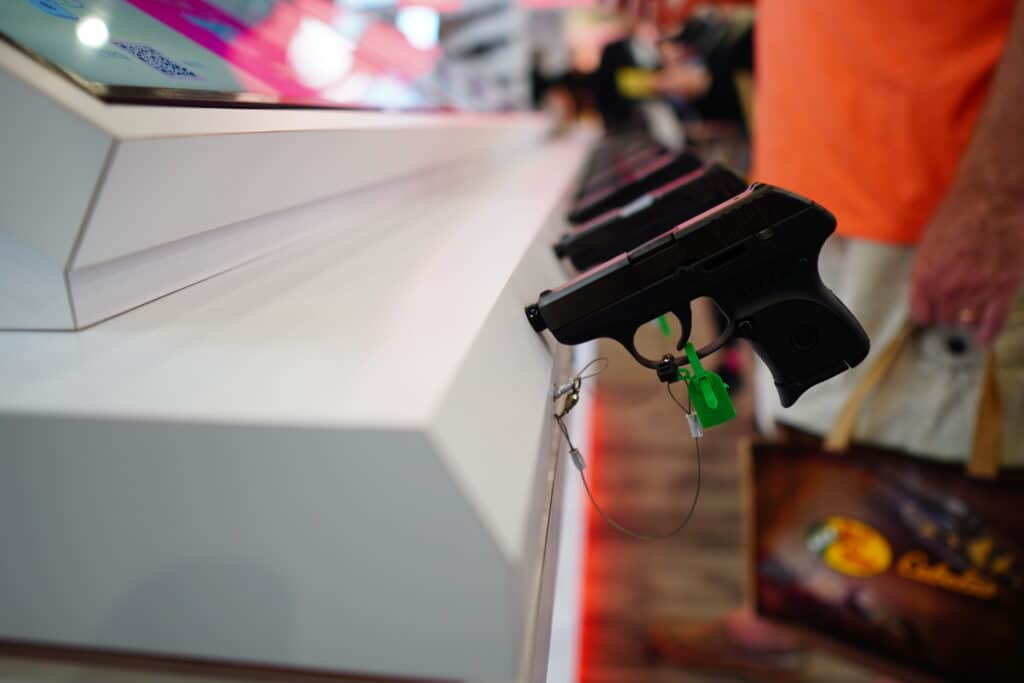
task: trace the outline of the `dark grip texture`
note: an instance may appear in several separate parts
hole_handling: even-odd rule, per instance
[[[869,340],[858,322],[845,306],[828,290],[822,287],[821,296],[781,300],[764,306],[739,323],[738,332],[748,339],[756,352],[771,370],[782,405],[787,407],[793,404],[807,389],[856,365],[866,357],[870,346]]]

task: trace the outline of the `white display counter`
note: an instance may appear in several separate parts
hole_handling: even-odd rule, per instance
[[[591,136],[542,142],[535,122],[506,122],[493,128],[493,144],[479,145],[446,166],[403,162],[369,186],[329,185],[285,208],[261,198],[251,215],[219,217],[211,230],[188,229],[191,213],[158,217],[155,235],[98,259],[103,281],[53,256],[72,302],[103,302],[86,321],[70,317],[69,331],[7,330],[0,335],[0,651],[40,658],[98,653],[99,663],[59,664],[0,659],[0,676],[19,680],[113,680],[105,656],[149,672],[175,662],[248,672],[323,672],[393,678],[498,682],[544,680],[554,571],[552,496],[559,491],[550,405],[553,352],[527,323],[522,308],[565,276],[549,250]],[[4,211],[0,231],[9,248],[50,243],[32,205]],[[85,201],[94,222],[102,200],[132,213],[131,197],[152,200],[138,176],[115,190],[109,158],[97,188],[119,195]],[[0,278],[0,309],[24,308],[25,298],[12,279]],[[332,161],[354,179],[365,160],[348,154]],[[94,235],[91,227],[72,241],[72,253],[82,260]],[[0,83],[26,90],[25,69],[0,74]],[[31,91],[40,107],[59,100],[47,85]],[[136,230],[149,230],[148,215],[139,212]],[[0,145],[14,147],[17,136],[7,131]],[[0,155],[11,176],[11,155]]]
[[[278,248],[305,233],[303,227],[273,232],[247,222],[255,218],[500,149],[521,146],[542,137],[545,123],[533,115],[461,115],[289,109],[227,109],[105,104],[0,40],[0,98],[3,120],[0,136],[0,288],[0,329],[73,329],[85,327]]]

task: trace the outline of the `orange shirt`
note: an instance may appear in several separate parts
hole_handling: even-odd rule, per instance
[[[837,233],[891,243],[914,244],[951,182],[974,126],[1005,43],[1014,0],[762,0],[757,4],[754,174],[757,179],[789,188],[822,204],[838,217]]]

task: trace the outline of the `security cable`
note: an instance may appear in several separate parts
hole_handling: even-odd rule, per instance
[[[648,534],[635,531],[622,524],[608,514],[596,500],[585,474],[586,462],[578,448],[573,443],[564,420],[565,416],[579,403],[582,380],[598,375],[607,365],[607,359],[598,358],[588,364],[567,383],[556,388],[554,394],[554,401],[568,393],[561,409],[554,416],[568,446],[570,458],[579,472],[584,489],[593,507],[607,524],[622,533],[636,539],[646,541],[667,539],[679,533],[687,526],[695,511],[701,490],[701,463],[700,440],[703,434],[697,415],[692,410],[692,405],[684,405],[675,395],[670,384],[666,384],[669,395],[673,401],[684,413],[694,438],[696,461],[696,478],[694,495],[686,515],[677,525],[667,532],[663,533]],[[588,368],[603,360],[605,365],[598,370],[585,374]]]

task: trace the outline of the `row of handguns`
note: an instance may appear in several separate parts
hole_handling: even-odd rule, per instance
[[[735,335],[747,339],[772,372],[782,405],[790,406],[809,388],[858,364],[869,352],[869,340],[855,317],[822,281],[817,266],[819,251],[836,226],[834,215],[814,202],[779,187],[758,183],[749,186],[723,165],[703,161],[690,151],[668,151],[644,138],[615,139],[599,147],[589,162],[568,217],[570,227],[554,246],[556,256],[567,259],[580,274],[558,287],[541,293],[536,303],[526,307],[526,315],[536,331],[549,330],[560,343],[576,345],[602,336],[620,342],[639,363],[654,370],[663,382],[677,381],[680,367],[689,363],[685,355],[648,359],[634,347],[636,328],[662,315],[674,313],[683,328],[676,350],[682,350],[689,338],[691,323],[690,303],[700,297],[710,297],[729,321],[718,338],[696,352],[699,358],[716,351]]]

